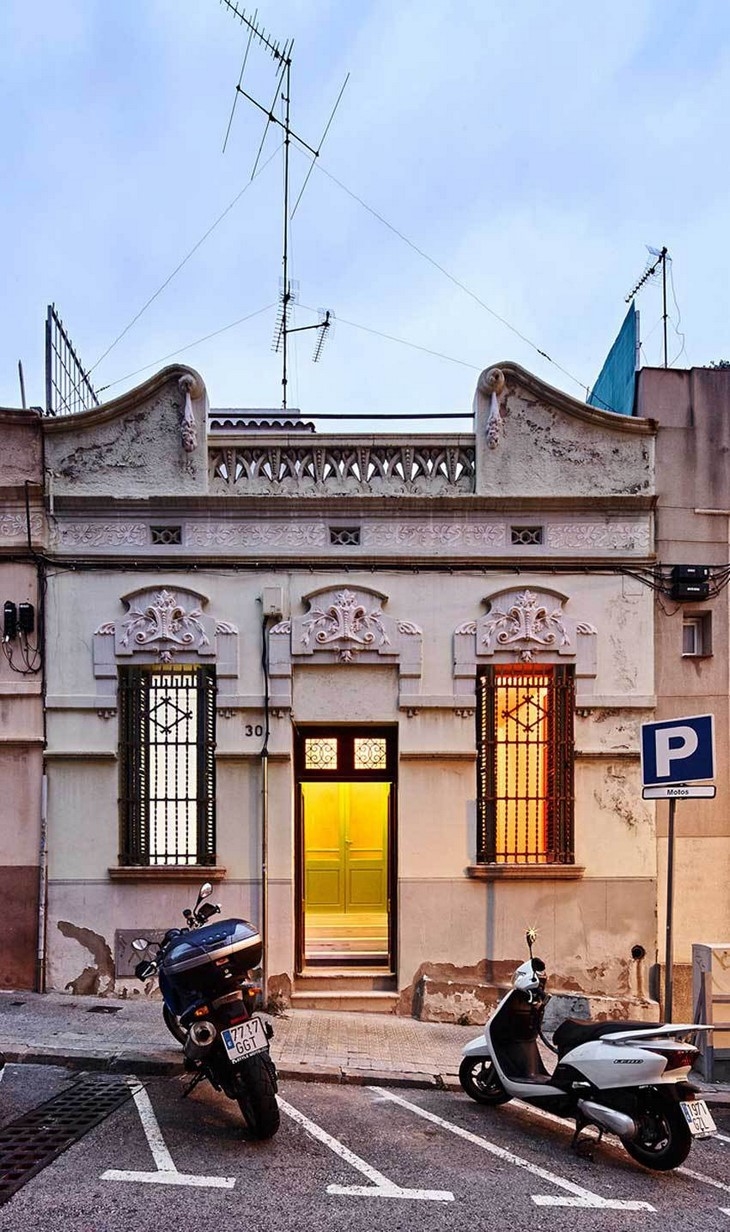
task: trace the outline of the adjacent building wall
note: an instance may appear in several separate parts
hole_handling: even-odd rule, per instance
[[[30,989],[37,986],[37,950],[41,790],[43,767],[43,724],[42,679],[38,632],[39,606],[38,568],[32,553],[42,546],[42,459],[40,421],[37,413],[0,409],[0,435],[2,439],[2,465],[0,469],[0,603],[32,603],[36,619],[36,631],[23,647],[20,637],[3,643],[0,661],[0,897],[4,909],[3,944],[0,953],[0,987]]]
[[[730,737],[730,660],[728,648],[728,588],[721,584],[715,597],[702,602],[676,602],[665,594],[655,598],[657,719],[712,712],[716,718],[716,799],[679,801],[676,812],[675,895],[674,904],[676,978],[680,1011],[690,1013],[691,947],[694,942],[725,943],[730,935],[730,768],[728,757]],[[638,378],[637,413],[656,419],[657,554],[665,569],[674,564],[709,565],[716,571],[728,566],[728,529],[730,517],[730,371],[705,369],[683,370],[643,369]],[[700,657],[682,657],[682,624],[686,616],[707,614],[711,619],[712,652]],[[666,868],[667,804],[657,804],[659,860],[659,926],[661,938],[666,916]]]

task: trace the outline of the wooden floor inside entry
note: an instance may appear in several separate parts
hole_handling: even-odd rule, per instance
[[[344,913],[330,912],[315,912],[307,910],[305,926],[306,933],[305,944],[306,960],[308,964],[332,964],[340,962],[359,962],[374,966],[385,966],[388,962],[388,919],[386,911],[349,911]]]

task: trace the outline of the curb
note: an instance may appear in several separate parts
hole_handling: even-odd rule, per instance
[[[57,1065],[76,1071],[83,1070],[114,1073],[134,1073],[139,1075],[172,1077],[184,1073],[183,1061],[177,1053],[143,1054],[129,1051],[112,1054],[102,1052],[70,1053],[50,1048],[39,1049],[28,1046],[19,1048],[1,1048],[6,1062],[16,1064]],[[413,1089],[453,1090],[459,1088],[455,1075],[359,1068],[322,1064],[276,1062],[279,1079],[335,1085],[409,1087]]]
[[[28,1046],[14,1048],[3,1045],[0,1052],[8,1063],[62,1066],[74,1070],[84,1070],[114,1073],[133,1073],[150,1077],[172,1077],[184,1073],[183,1061],[177,1052],[140,1053],[133,1051],[122,1051],[112,1054],[101,1050],[82,1053],[70,1053],[58,1050]],[[275,1062],[280,1079],[324,1084],[358,1086],[377,1086],[459,1092],[461,1088],[456,1073],[447,1072],[434,1074],[421,1071],[395,1071],[303,1062]],[[726,1090],[704,1089],[696,1081],[697,1094],[714,1109],[730,1109],[730,1084]]]

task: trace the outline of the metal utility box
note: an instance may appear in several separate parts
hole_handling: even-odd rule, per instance
[[[707,1081],[721,1081],[730,1079],[730,941],[723,943],[695,943],[692,947],[694,1021],[709,1024],[717,1024],[717,1029],[708,1035],[701,1035],[698,1041],[702,1056],[701,1072]]]

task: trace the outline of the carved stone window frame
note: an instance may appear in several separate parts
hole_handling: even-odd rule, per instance
[[[188,587],[157,584],[139,588],[119,597],[126,610],[124,615],[103,624],[95,631],[93,641],[93,669],[96,682],[97,711],[109,718],[116,714],[118,669],[126,665],[181,665],[212,664],[216,669],[218,708],[236,694],[239,671],[237,626],[205,613],[209,600],[207,596]]]
[[[317,664],[352,666],[392,665],[398,668],[400,706],[414,705],[420,697],[422,669],[422,629],[412,621],[387,615],[382,610],[388,601],[388,595],[371,588],[347,583],[317,589],[302,596],[302,603],[308,606],[306,614],[280,621],[269,630],[269,668],[272,706],[291,710],[293,667]]]
[[[480,618],[465,622],[455,630],[453,672],[456,695],[474,694],[477,667],[489,664],[507,664],[519,662],[541,664],[573,663],[575,667],[576,705],[588,704],[593,693],[597,671],[597,649],[598,631],[593,625],[569,615],[564,609],[571,597],[550,587],[535,585],[502,588],[491,593],[482,600],[488,610]]]

